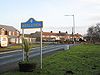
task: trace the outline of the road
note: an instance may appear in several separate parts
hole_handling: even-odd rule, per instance
[[[0,53],[0,72],[4,72],[10,70],[11,67],[14,67],[12,64],[15,64],[16,65],[16,63],[22,60],[22,50],[10,51],[9,52],[2,52],[2,53]],[[50,52],[53,52],[58,50],[64,50],[65,47],[67,47],[67,45],[49,45],[42,48],[42,52],[44,56],[44,54],[50,53]],[[32,50],[30,51],[29,56],[31,58],[35,56],[39,56],[40,55],[40,48],[39,47],[38,48],[32,48]],[[15,66],[16,67],[16,66]],[[13,68],[12,69],[13,69]]]

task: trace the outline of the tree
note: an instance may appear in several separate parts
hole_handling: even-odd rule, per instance
[[[92,25],[89,29],[88,27],[88,31],[87,36],[88,36],[90,41],[92,41],[93,37],[93,31],[94,27]]]
[[[26,60],[28,63],[29,61],[29,51],[31,48],[29,41],[26,39],[22,38],[22,46],[25,52]]]
[[[100,40],[100,23],[98,23],[95,28],[96,36],[99,42]]]
[[[92,26],[88,28],[87,35],[87,40],[93,43],[98,42],[100,42],[100,23],[97,23],[96,26]]]

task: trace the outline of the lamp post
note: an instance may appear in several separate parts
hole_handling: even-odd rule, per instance
[[[72,15],[64,15],[67,16],[72,16],[73,18],[73,22],[72,33],[72,38],[74,42],[75,45],[74,35],[75,33],[75,21],[74,14]]]

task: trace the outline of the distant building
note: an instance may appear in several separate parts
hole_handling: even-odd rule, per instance
[[[0,25],[0,43],[2,44],[4,39],[5,39],[6,43],[9,44],[15,44],[19,43],[19,39],[20,33],[17,29],[12,26],[2,25]],[[4,36],[5,38],[3,38]]]
[[[36,43],[36,38],[34,38],[29,34],[24,34],[24,39],[28,40],[30,43]],[[22,39],[21,38],[23,37],[21,33],[20,38],[20,43],[22,43]]]
[[[78,34],[74,34],[74,37],[76,41],[79,41],[79,39],[83,39],[83,36],[82,35],[77,33]]]
[[[42,33],[43,41],[53,42],[54,41],[60,41],[73,40],[73,38],[77,41],[79,41],[80,38],[82,38],[82,35],[77,33],[78,34],[74,34],[74,35],[66,33],[59,31],[59,33],[53,33],[53,31],[49,32],[44,32]],[[40,32],[34,32],[36,33],[31,33],[31,36],[37,39],[38,42],[40,39]]]

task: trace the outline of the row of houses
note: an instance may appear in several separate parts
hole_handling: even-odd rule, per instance
[[[12,26],[2,25],[0,25],[0,42],[1,46],[6,46],[10,44],[17,44],[21,43],[21,39],[22,35],[21,35],[19,30],[18,30]],[[72,40],[73,38],[76,39],[78,41],[81,37],[82,39],[82,35],[78,34],[79,33],[72,35],[73,34],[68,34],[66,31],[65,33],[60,31],[58,33],[54,33],[53,31],[49,32],[43,32],[42,37],[43,35],[43,41],[51,42],[54,41],[52,42],[56,41],[63,40],[61,41]],[[31,42],[35,42],[40,40],[40,32],[37,32],[29,34],[26,35],[25,33],[25,39],[29,40]]]
[[[57,33],[55,33],[51,31],[52,32],[42,32],[43,41],[49,41],[47,42],[58,41],[62,41],[73,40],[73,39],[77,41],[79,41],[79,39],[83,39],[83,36],[82,35],[77,33],[78,34],[71,35],[73,34],[68,34],[66,31],[65,33],[60,31]],[[40,39],[40,32],[34,32],[36,33],[31,33],[31,37],[33,38],[37,38],[37,42],[39,37]]]

